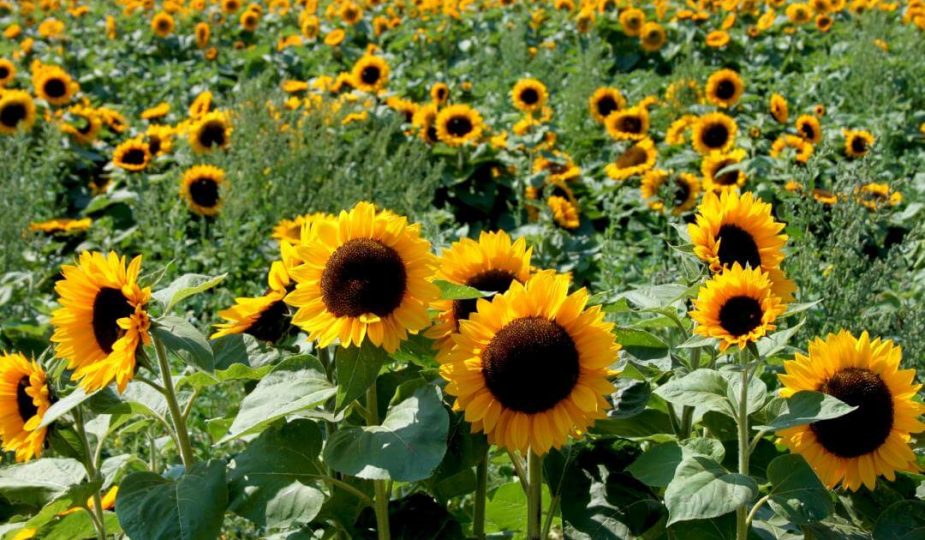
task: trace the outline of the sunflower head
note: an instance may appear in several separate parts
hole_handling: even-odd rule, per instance
[[[925,410],[925,406],[914,399],[922,385],[914,383],[916,371],[900,369],[902,350],[890,340],[873,339],[865,332],[858,338],[843,330],[811,341],[807,355],[797,354],[793,360],[784,363],[785,374],[779,375],[782,397],[789,397],[800,391],[817,391],[831,395],[858,409],[840,417],[778,431],[782,443],[792,451],[803,455],[825,484],[831,488],[839,484],[852,491],[859,489],[862,484],[873,491],[878,475],[893,481],[897,471],[918,471],[916,457],[909,445],[910,434],[925,431],[925,426],[920,419]]]
[[[448,85],[442,82],[437,82],[432,85],[429,92],[431,98],[434,103],[438,105],[442,105],[448,101],[450,93]]]
[[[705,42],[708,47],[715,48],[722,48],[729,44],[731,40],[729,33],[725,30],[715,30],[708,33],[705,39]]]
[[[225,172],[220,168],[209,165],[192,166],[183,175],[180,182],[180,195],[186,202],[191,212],[203,216],[214,216],[218,214],[222,205],[222,190],[226,188]]]
[[[194,125],[189,134],[189,141],[195,152],[200,153],[208,152],[217,149],[222,149],[227,148],[230,144],[230,136],[232,130],[227,113],[219,111],[206,113],[199,118]]]
[[[592,117],[598,122],[603,123],[613,113],[626,107],[626,101],[619,89],[611,87],[603,87],[597,89],[589,99],[589,107]]]
[[[867,155],[874,144],[875,140],[874,136],[869,131],[863,130],[844,130],[845,146],[845,153],[850,158],[859,158]]]
[[[818,118],[813,115],[800,115],[796,121],[796,129],[799,135],[808,142],[815,145],[819,143],[822,139],[822,130]]]
[[[605,126],[607,131],[610,136],[617,140],[641,140],[647,137],[650,122],[648,111],[642,107],[631,107],[626,109],[622,109],[615,112],[606,117],[605,122]]]
[[[390,70],[388,64],[380,57],[368,54],[360,58],[354,65],[351,73],[354,87],[365,92],[376,93],[384,87],[388,80]]]
[[[0,134],[12,135],[20,131],[29,131],[32,127],[36,118],[35,104],[32,98],[27,92],[16,90],[7,90],[0,93]]]
[[[769,105],[771,114],[776,121],[782,124],[787,123],[789,116],[789,106],[787,100],[781,95],[777,93],[773,93],[770,99]]]
[[[4,58],[0,58],[0,88],[5,86],[15,78],[17,71],[15,65],[9,60]]]
[[[64,105],[70,102],[73,97],[79,90],[79,85],[71,78],[69,74],[59,67],[53,66],[43,65],[38,67],[33,76],[33,83],[35,90],[37,96],[42,99],[53,105]]]
[[[275,343],[287,335],[292,330],[289,308],[285,302],[286,290],[271,290],[262,296],[256,297],[240,297],[235,299],[235,305],[217,314],[226,321],[216,325],[216,330],[209,339],[214,339],[228,335],[241,334],[248,334],[260,340]],[[273,264],[282,265],[281,261],[277,261]]]
[[[701,189],[701,183],[698,177],[689,173],[674,174],[669,171],[654,169],[645,173],[640,186],[641,195],[651,209],[660,212],[669,209],[673,215],[680,215],[692,209],[695,205]]]
[[[726,152],[734,146],[738,128],[736,122],[730,117],[722,113],[714,112],[702,116],[694,125],[692,138],[694,149],[703,154],[708,154],[712,152]]]
[[[56,355],[68,361],[68,368],[74,370],[72,376],[88,394],[102,388],[116,380],[120,393],[134,376],[136,362],[135,356],[138,345],[150,343],[148,331],[151,322],[145,308],[151,296],[150,288],[142,288],[138,283],[141,266],[141,257],[136,257],[126,267],[126,259],[111,251],[108,255],[98,252],[82,252],[76,265],[65,265],[61,268],[64,278],[55,285],[61,307],[53,312],[51,321],[55,330],[51,340],[56,346]]]
[[[711,74],[707,81],[706,90],[706,97],[712,103],[720,107],[727,108],[732,106],[738,102],[744,91],[744,84],[738,73],[730,69],[722,69]]]
[[[414,114],[412,121],[413,125],[418,129],[420,138],[427,143],[434,144],[440,141],[436,123],[438,112],[437,105],[431,103],[420,106]]]
[[[606,175],[615,180],[623,180],[643,173],[653,168],[657,159],[657,151],[653,141],[649,138],[645,138],[631,146],[621,153],[614,162],[608,164],[605,168]]]
[[[546,104],[548,97],[548,92],[546,86],[540,81],[536,79],[522,79],[516,83],[511,92],[511,99],[515,107],[524,112],[532,112],[541,111]]]
[[[712,153],[704,156],[701,165],[701,172],[704,178],[704,189],[717,192],[729,190],[737,190],[743,186],[747,178],[743,170],[729,171],[723,170],[741,162],[746,156],[745,150],[738,149],[728,153]]]
[[[175,27],[175,22],[172,16],[166,12],[159,12],[151,19],[151,29],[154,34],[161,38],[166,38],[172,33]]]
[[[51,397],[44,370],[34,361],[29,361],[23,354],[0,354],[0,438],[4,452],[14,452],[16,461],[23,462],[41,456],[44,446],[47,428],[38,428],[51,404]]]
[[[151,159],[151,154],[148,145],[140,139],[136,138],[121,143],[114,151],[112,160],[114,165],[124,170],[131,172],[137,172],[144,171],[150,163]]]
[[[624,34],[628,36],[635,37],[640,36],[643,27],[646,21],[645,13],[641,10],[636,8],[628,8],[621,12],[618,19],[622,26]]]
[[[667,34],[663,26],[656,22],[651,21],[644,24],[641,28],[639,38],[642,49],[647,52],[655,52],[661,49],[667,41]]]
[[[479,112],[467,105],[459,104],[446,107],[438,113],[435,121],[437,134],[439,140],[451,146],[459,146],[469,143],[475,143],[479,141],[484,128],[482,118]]]
[[[441,375],[448,381],[447,393],[456,397],[454,409],[463,411],[473,430],[486,433],[490,442],[523,453],[529,450],[541,455],[564,444],[569,435],[583,431],[597,419],[603,417],[608,406],[604,397],[614,388],[609,381],[607,368],[615,361],[619,348],[599,306],[587,308],[589,294],[583,289],[568,295],[569,277],[542,271],[523,284],[515,281],[506,293],[497,295],[490,301],[479,299],[475,313],[461,323],[452,348],[439,354]]]

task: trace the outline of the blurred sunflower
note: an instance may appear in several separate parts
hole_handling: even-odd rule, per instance
[[[626,106],[626,101],[619,89],[611,87],[601,87],[596,90],[589,99],[589,106],[592,117],[598,122],[603,123],[613,113],[622,109]]]
[[[841,417],[789,428],[778,432],[783,444],[806,459],[826,486],[832,488],[840,484],[848,490],[856,491],[863,485],[874,491],[878,475],[893,481],[899,471],[918,472],[917,458],[910,445],[911,434],[925,432],[925,426],[920,418],[925,411],[925,406],[915,400],[921,385],[915,383],[915,369],[900,370],[902,351],[891,340],[871,339],[866,331],[857,339],[845,329],[838,333],[815,339],[809,345],[808,355],[796,354],[793,360],[784,362],[785,373],[778,376],[782,386],[780,396],[787,398],[800,391],[817,391],[833,396],[857,409]]]
[[[172,33],[175,27],[175,22],[172,16],[166,12],[159,12],[151,19],[151,31],[160,38],[166,38]]]
[[[15,65],[9,60],[4,58],[0,58],[0,87],[4,87],[15,78],[17,71]]]
[[[5,90],[0,93],[0,134],[8,135],[12,135],[20,131],[29,131],[32,127],[36,119],[36,111],[34,102],[31,96],[26,92],[18,90]]]
[[[863,130],[853,130],[845,129],[843,131],[845,142],[845,153],[850,158],[857,158],[865,156],[870,150],[874,144],[875,140],[874,136],[869,131]]]
[[[150,287],[143,288],[137,283],[141,267],[141,256],[134,258],[126,269],[126,257],[119,257],[114,251],[107,254],[85,251],[80,254],[77,265],[65,265],[61,268],[64,278],[54,285],[62,307],[53,311],[51,322],[55,330],[50,340],[56,345],[56,355],[68,361],[68,369],[74,370],[72,376],[88,394],[109,385],[115,379],[120,394],[135,374],[136,350],[141,344],[148,344],[150,320],[145,308],[151,297]]]
[[[226,188],[227,183],[224,170],[210,165],[199,165],[192,167],[185,171],[181,179],[179,194],[186,202],[191,212],[203,216],[216,216],[220,211],[222,204],[222,190]]]
[[[704,179],[703,186],[705,191],[721,192],[727,190],[737,190],[744,186],[747,176],[743,170],[720,172],[726,168],[739,164],[746,158],[746,152],[742,149],[737,149],[727,153],[712,153],[705,156],[701,163],[701,172]]]
[[[546,87],[541,81],[534,79],[521,79],[516,83],[511,92],[511,99],[515,108],[524,112],[530,113],[542,110],[548,99],[548,92]]]
[[[44,447],[47,428],[38,428],[51,404],[51,394],[47,384],[45,371],[35,362],[18,353],[0,354],[0,439],[4,452],[14,452],[16,462],[24,462],[41,456]]]
[[[891,190],[890,186],[885,183],[867,183],[860,186],[855,189],[855,198],[861,205],[871,210],[878,210],[884,207],[891,206],[895,206],[901,203],[903,199],[901,192]]]
[[[431,86],[429,93],[432,101],[436,104],[441,105],[447,102],[449,98],[449,88],[444,82],[437,82]]]
[[[789,119],[789,106],[787,100],[779,94],[775,93],[771,97],[769,102],[770,112],[772,116],[778,123],[783,124],[787,123]]]
[[[677,145],[684,144],[686,140],[686,133],[698,120],[697,116],[689,114],[685,114],[671,123],[666,131],[665,140],[666,143],[672,145]]]
[[[385,86],[388,80],[390,71],[389,66],[383,58],[368,54],[360,58],[354,65],[351,73],[354,87],[360,90],[371,93],[377,93]]]
[[[692,140],[694,149],[703,154],[708,154],[712,152],[726,152],[734,146],[738,128],[734,119],[722,113],[715,112],[706,114],[700,117],[693,127]]]
[[[90,144],[96,140],[102,129],[102,122],[95,110],[91,108],[78,105],[70,108],[67,113],[71,117],[70,121],[60,123],[61,131],[69,135],[77,142],[85,145]]]
[[[92,218],[73,219],[67,218],[61,218],[38,222],[32,222],[29,226],[29,230],[35,232],[40,232],[49,235],[66,235],[82,233],[88,231],[92,224]]]
[[[620,13],[618,19],[623,29],[624,34],[628,36],[635,37],[639,36],[646,21],[645,13],[641,9],[631,8],[626,9]]]
[[[616,140],[641,140],[647,137],[650,122],[648,111],[644,108],[636,106],[625,109],[621,109],[608,115],[605,119],[605,127],[609,135]]]
[[[377,212],[373,204],[361,202],[348,212],[344,211],[336,218],[315,223],[309,236],[296,248],[299,258],[306,261],[289,272],[298,285],[286,298],[286,302],[297,309],[292,322],[307,332],[310,338],[324,348],[338,339],[342,346],[360,346],[365,338],[389,352],[394,352],[408,332],[415,333],[429,325],[428,305],[439,296],[438,289],[430,281],[435,265],[435,258],[430,252],[429,242],[420,236],[420,225],[408,225],[407,219],[388,211]]]
[[[306,232],[315,222],[326,219],[333,219],[333,215],[321,212],[317,212],[297,216],[292,219],[281,219],[274,227],[271,237],[281,242],[286,241],[295,244],[299,243]]]
[[[37,96],[42,99],[53,105],[64,105],[70,102],[79,89],[79,85],[71,78],[69,74],[59,67],[54,66],[42,65],[37,68],[33,75],[33,84]]]
[[[605,173],[611,178],[615,180],[623,180],[630,177],[641,174],[655,166],[658,154],[653,142],[650,138],[645,138],[624,151],[613,163],[609,163],[605,168]]]
[[[198,120],[210,112],[213,101],[213,93],[207,90],[198,94],[189,107],[189,116],[191,119]]]
[[[200,49],[204,49],[208,47],[211,36],[211,28],[207,22],[198,22],[194,29],[194,34],[197,46]]]
[[[616,360],[619,347],[611,333],[612,323],[606,322],[599,306],[586,307],[590,295],[585,288],[568,295],[569,277],[546,271],[535,275],[524,284],[515,281],[506,293],[497,295],[490,301],[479,299],[476,312],[461,324],[453,346],[439,355],[441,375],[448,381],[446,392],[456,398],[453,409],[463,411],[474,432],[485,432],[490,442],[513,451],[541,454],[565,444],[569,435],[581,433],[597,419],[604,417],[608,404],[604,397],[614,390],[608,379],[608,367]]]
[[[136,172],[145,171],[151,160],[151,155],[148,146],[141,140],[137,138],[123,142],[114,149],[112,161],[115,166],[130,172]]]
[[[441,110],[437,115],[435,122],[437,133],[439,140],[451,146],[459,146],[469,143],[477,143],[480,139],[483,129],[483,120],[478,111],[467,105],[458,104],[449,106]]]
[[[687,173],[673,174],[668,171],[659,169],[647,171],[643,176],[640,187],[641,196],[650,209],[661,212],[667,209],[671,211],[672,215],[681,215],[695,207],[701,188],[701,181],[693,174]]]
[[[804,138],[808,142],[814,145],[819,143],[822,139],[822,129],[818,118],[812,115],[800,115],[797,119],[795,125],[796,129],[800,136]]]
[[[640,43],[643,50],[647,52],[655,52],[661,49],[667,41],[667,34],[664,28],[655,21],[644,23],[640,31]]]
[[[707,100],[716,105],[723,108],[729,108],[736,104],[744,92],[744,84],[739,74],[731,69],[722,69],[711,74],[706,83],[706,96]]]
[[[160,119],[166,116],[170,112],[171,108],[170,104],[166,102],[162,102],[157,105],[143,111],[140,116],[142,119],[150,121]]]
[[[432,103],[420,106],[414,114],[412,124],[419,129],[419,137],[424,141],[433,145],[440,141],[436,126],[438,111],[437,105]]]
[[[149,150],[152,156],[164,155],[169,154],[173,147],[173,142],[174,128],[163,125],[152,125],[146,130],[145,135]]]
[[[722,48],[729,44],[731,40],[729,33],[724,30],[715,30],[708,33],[705,39],[706,45],[712,48]]]
[[[776,158],[781,156],[788,148],[794,151],[793,157],[799,163],[806,163],[811,157],[814,152],[814,147],[810,142],[799,136],[788,134],[782,134],[773,142],[769,154],[772,157]]]
[[[221,111],[216,111],[204,114],[197,121],[189,132],[189,141],[195,152],[199,153],[203,153],[218,149],[222,149],[227,148],[230,144],[230,137],[232,129],[227,114]]]
[[[577,229],[580,225],[580,212],[578,202],[570,188],[563,184],[557,184],[552,194],[546,199],[546,203],[552,216],[554,222],[561,227],[568,230],[572,230]]]

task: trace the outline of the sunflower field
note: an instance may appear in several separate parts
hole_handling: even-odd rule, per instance
[[[0,0],[0,540],[421,539],[920,540],[925,534],[925,0],[102,0]]]

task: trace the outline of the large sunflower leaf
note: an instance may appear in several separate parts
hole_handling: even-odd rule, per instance
[[[925,501],[907,500],[898,502],[888,507],[880,516],[875,525],[873,533],[874,540],[917,540],[925,537]]]
[[[849,405],[828,394],[814,391],[799,391],[786,400],[784,408],[780,415],[773,420],[766,426],[756,426],[755,429],[770,431],[775,431],[801,425],[809,424],[817,421],[838,418],[853,411],[858,407]]]
[[[788,454],[775,458],[769,465],[767,471],[768,480],[772,483],[769,503],[772,509],[778,514],[797,524],[812,523],[824,519],[835,510],[830,494],[803,457],[797,454]]]
[[[750,477],[735,473],[731,473],[714,460],[703,456],[694,456],[685,459],[678,465],[674,478],[666,488],[665,503],[669,511],[669,524],[689,520],[714,518],[733,511],[739,506],[751,502],[758,492],[757,484]]]
[[[731,416],[734,414],[732,406],[727,396],[728,384],[727,379],[719,371],[708,369],[698,369],[682,377],[673,379],[655,390],[656,394],[674,405],[697,407]]]
[[[364,394],[370,385],[374,384],[382,366],[388,359],[388,355],[383,349],[372,344],[366,339],[361,347],[341,347],[337,349],[335,356],[335,366],[338,384],[337,395],[337,406],[338,410],[348,405]]]
[[[227,274],[222,274],[218,276],[209,276],[197,274],[184,274],[176,279],[166,287],[153,293],[152,297],[160,303],[164,308],[165,313],[169,312],[180,302],[190,297],[201,293],[216,286],[223,281]]]

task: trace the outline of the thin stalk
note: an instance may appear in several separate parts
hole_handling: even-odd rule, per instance
[[[476,470],[476,478],[477,482],[475,494],[473,517],[473,535],[476,540],[484,540],[485,536],[485,514],[487,493],[488,461],[489,450],[487,447],[485,452],[478,464]]]
[[[377,522],[378,540],[390,540],[390,535],[389,512],[388,507],[391,493],[388,484],[386,480],[374,480],[374,508]],[[379,425],[376,382],[372,383],[367,390],[366,397],[366,408],[369,415],[367,418],[369,425]]]
[[[746,520],[746,527],[750,527],[751,524],[757,512],[763,504],[769,500],[770,495],[765,495],[757,501],[748,514]]]
[[[346,482],[326,475],[304,475],[308,478],[315,479],[326,482],[349,493],[357,498],[365,505],[371,508],[375,508],[375,503],[370,497],[358,489]]]
[[[183,418],[186,420],[188,419],[195,401],[199,394],[200,390],[198,387],[192,393],[183,410],[182,413]]]
[[[182,461],[187,471],[195,461],[191,446],[185,419],[179,406],[173,384],[166,350],[162,342],[156,337],[152,337],[163,381],[164,395],[171,417]]]
[[[527,540],[540,540],[541,536],[540,524],[542,520],[542,486],[543,482],[542,461],[542,457],[536,455],[531,449],[528,454],[528,460],[527,467],[528,471],[527,516]]]
[[[516,454],[509,450],[508,451],[509,457],[517,475],[525,494],[528,492],[528,484],[526,468],[521,458]]]
[[[739,391],[737,424],[738,430],[738,473],[747,477],[749,473],[749,462],[750,444],[748,426],[748,394],[749,372],[747,368],[748,358],[747,350],[743,350],[739,355],[741,371],[740,393]],[[749,526],[747,519],[747,502],[736,509],[737,522],[737,540],[746,540]]]
[[[686,439],[691,435],[693,419],[695,408],[690,406],[684,406],[682,410],[680,425],[680,435],[681,439]],[[691,353],[690,366],[691,370],[696,370],[700,368],[700,361],[702,349],[698,347],[693,349]]]
[[[75,429],[80,439],[84,453],[84,466],[91,482],[102,481],[96,461],[91,453],[89,439],[85,431],[82,406],[75,407]],[[96,530],[98,539],[103,540],[107,538],[100,494],[98,489],[94,491],[93,500],[94,506],[93,510],[87,509],[90,514]]]
[[[556,493],[551,499],[544,522],[541,534],[542,539],[548,538],[551,527],[555,516],[558,511],[558,509],[560,502],[560,494]]]

